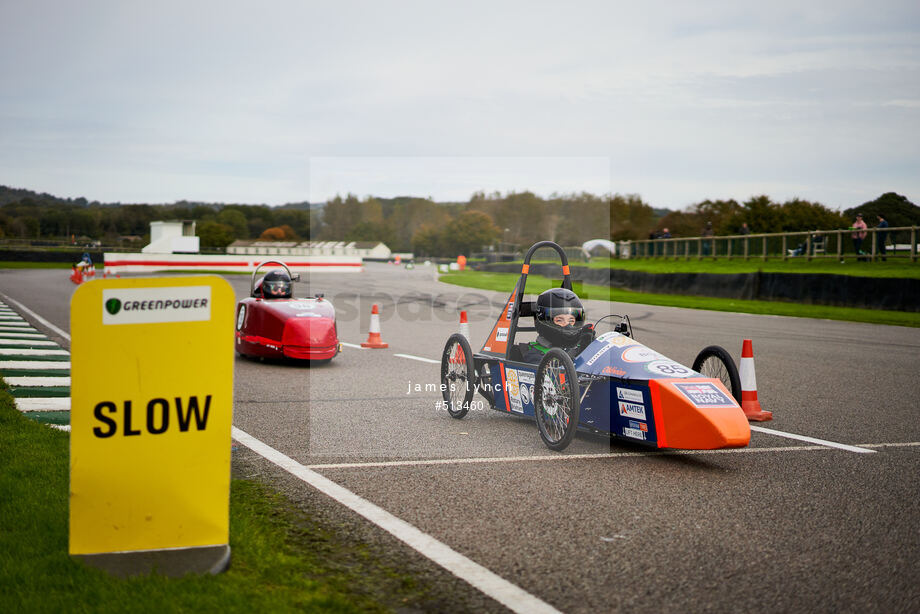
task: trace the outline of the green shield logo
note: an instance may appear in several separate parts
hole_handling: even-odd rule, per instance
[[[120,311],[121,307],[121,301],[116,298],[111,298],[105,302],[105,307],[108,312],[112,315],[116,315]]]

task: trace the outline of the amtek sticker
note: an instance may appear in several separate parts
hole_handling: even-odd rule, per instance
[[[506,342],[508,338],[509,328],[498,328],[496,332],[496,342]]]
[[[622,401],[618,401],[619,414],[622,416],[642,420],[647,420],[646,415],[645,408],[643,405]]]

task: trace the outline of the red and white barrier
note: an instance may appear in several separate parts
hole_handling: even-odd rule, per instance
[[[305,273],[342,273],[363,271],[363,262],[360,256],[283,256],[267,254],[222,255],[119,253],[104,253],[104,269],[110,275],[124,273],[149,273],[161,271],[205,271],[250,272],[261,262],[272,259],[280,260],[286,264],[292,272]]]

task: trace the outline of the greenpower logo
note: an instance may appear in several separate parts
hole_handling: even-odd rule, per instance
[[[171,287],[112,288],[102,290],[102,323],[112,325],[128,325],[154,323],[207,321],[211,320],[211,286],[179,286]]]
[[[112,315],[116,315],[120,311],[121,307],[121,301],[116,298],[111,298],[105,302],[105,307],[108,312]]]

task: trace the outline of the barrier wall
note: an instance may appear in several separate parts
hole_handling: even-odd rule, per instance
[[[135,273],[149,273],[163,271],[251,272],[259,263],[272,259],[281,261],[293,271],[304,274],[325,273],[357,273],[363,270],[362,258],[355,256],[286,256],[252,255],[151,254],[135,253],[109,253],[103,255],[104,269],[106,274]]]
[[[618,287],[640,292],[742,299],[790,301],[802,303],[916,312],[920,310],[920,280],[897,278],[874,278],[827,274],[756,273],[740,274],[681,273],[669,274],[654,274],[645,272],[571,266],[572,280],[588,284]],[[544,275],[553,279],[561,279],[560,265],[539,263],[530,265],[530,273]],[[493,264],[484,266],[482,270],[520,273],[521,264]]]

